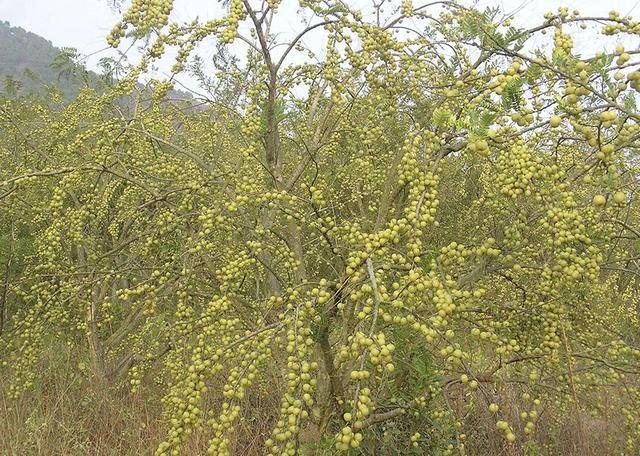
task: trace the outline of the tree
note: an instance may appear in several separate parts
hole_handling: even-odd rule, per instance
[[[632,453],[638,446],[640,352],[638,348],[636,151],[640,129],[635,102],[640,76],[622,45],[612,54],[576,55],[570,32],[574,26],[597,24],[604,36],[638,34],[639,23],[613,12],[607,17],[584,17],[561,8],[531,30],[516,29],[494,9],[480,11],[445,1],[416,6],[406,1],[383,10],[381,1],[368,16],[342,2],[300,1],[300,18],[309,18],[290,41],[280,42],[272,29],[281,8],[279,2],[230,1],[228,16],[182,24],[170,21],[172,1],[135,1],[108,38],[116,48],[124,40],[146,39],[145,51],[138,65],[106,95],[83,90],[71,106],[60,113],[9,101],[2,109],[4,175],[0,195],[14,229],[30,230],[36,251],[20,273],[9,276],[12,320],[3,336],[15,375],[12,392],[17,397],[33,383],[39,353],[52,333],[87,351],[97,382],[117,384],[126,374],[134,391],[154,379],[166,387],[163,402],[167,433],[156,454],[179,454],[197,434],[207,435],[210,454],[243,454],[248,444],[244,423],[256,417],[267,420],[272,432],[260,441],[264,454],[297,454],[310,447],[362,452],[425,451],[459,455],[474,436],[464,416],[479,409],[491,414],[506,445],[534,445],[537,419],[546,404],[560,421],[573,414],[578,423],[577,446],[587,443],[583,419],[587,412],[603,413],[602,399],[615,390],[627,436],[621,447]],[[170,84],[156,81],[126,113],[116,101],[133,89],[138,77],[170,47],[178,48],[174,73],[182,72],[196,46],[206,39],[247,45],[246,60],[230,62],[215,76],[221,89],[206,111],[163,101]],[[310,41],[325,43],[324,58],[303,59]],[[553,31],[553,44],[533,49],[532,38]],[[506,399],[517,392],[521,415],[510,417]],[[275,397],[280,403],[263,412],[255,406]]]

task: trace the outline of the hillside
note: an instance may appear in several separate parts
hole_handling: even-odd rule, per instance
[[[20,82],[19,93],[41,92],[47,84],[54,83],[63,92],[66,99],[72,98],[82,83],[76,79],[61,76],[61,69],[51,66],[61,51],[45,38],[19,27],[12,27],[8,22],[0,21],[0,79],[2,83],[0,89],[4,92],[11,89],[6,86],[9,78]]]
[[[83,66],[75,64],[72,60],[64,56],[65,51],[76,52],[72,49],[63,49],[56,47],[48,40],[36,34],[19,27],[12,27],[9,22],[0,20],[0,93],[17,93],[23,95],[30,93],[45,93],[47,85],[54,85],[63,93],[64,99],[68,101],[74,98],[80,87],[87,83],[94,85],[99,83],[100,76],[94,72],[86,70]],[[170,94],[171,98],[190,99],[192,95],[179,90],[172,90]]]

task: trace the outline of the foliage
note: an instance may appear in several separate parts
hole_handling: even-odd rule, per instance
[[[561,8],[532,30],[516,30],[494,10],[478,11],[447,2],[438,14],[407,1],[372,21],[343,2],[300,1],[301,14],[317,18],[284,44],[270,30],[280,2],[229,1],[227,16],[185,24],[171,20],[172,1],[135,0],[108,38],[115,48],[133,40],[147,40],[140,62],[106,92],[84,88],[68,107],[33,99],[4,99],[0,108],[0,231],[30,242],[3,250],[7,318],[0,342],[11,397],[17,402],[33,388],[49,339],[64,340],[81,358],[83,373],[105,388],[129,388],[134,396],[161,389],[165,438],[155,442],[157,455],[184,454],[204,437],[209,454],[246,454],[257,440],[263,454],[299,454],[305,451],[360,454],[476,454],[483,438],[532,455],[551,443],[545,438],[575,419],[577,433],[574,451],[588,451],[588,418],[605,416],[625,432],[607,434],[606,453],[636,454],[640,443],[640,353],[639,349],[637,151],[640,126],[635,100],[640,82],[631,53],[618,45],[615,56],[600,53],[583,59],[573,53],[572,27],[597,21],[604,35],[638,35],[640,23],[612,12],[608,18],[587,18]],[[171,47],[177,48],[176,74],[190,67],[206,88],[205,109],[167,102],[168,81],[153,81],[150,91],[134,91],[139,77]],[[215,76],[207,75],[202,61],[187,62],[197,45],[205,40],[218,41]],[[553,30],[553,44],[524,53],[530,39]],[[310,41],[325,43],[324,59],[304,59]],[[247,59],[232,58],[228,45],[246,44]],[[251,434],[252,422],[269,428],[270,435]],[[492,422],[490,430],[473,425],[482,416]],[[125,95],[135,97],[125,110],[119,104]],[[538,428],[541,415],[550,416],[547,429]]]

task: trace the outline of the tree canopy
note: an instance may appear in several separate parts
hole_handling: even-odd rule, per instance
[[[611,454],[636,454],[640,443],[639,220],[637,196],[640,119],[636,104],[640,87],[639,50],[626,50],[621,38],[640,35],[640,22],[615,12],[590,18],[560,7],[529,29],[517,28],[496,9],[479,10],[454,2],[380,2],[364,13],[340,1],[299,0],[299,30],[283,41],[271,26],[281,12],[280,1],[229,0],[227,15],[185,23],[173,21],[171,0],[134,0],[107,39],[116,49],[143,42],[141,58],[106,91],[84,88],[67,107],[25,98],[3,98],[0,105],[0,256],[2,267],[0,355],[11,399],[18,402],[38,384],[43,353],[60,342],[81,360],[72,371],[107,389],[126,390],[162,404],[163,439],[149,443],[158,455],[199,454],[482,454],[483,448],[501,448],[516,454],[564,454],[588,446],[596,419],[616,427],[600,443]],[[174,75],[190,70],[203,81],[202,109],[166,100],[172,80],[154,81],[124,109],[118,101],[133,92],[140,76],[168,51],[175,55]],[[613,51],[579,56],[573,41],[586,28]],[[215,75],[192,59],[204,41],[216,43]],[[571,425],[576,429],[572,445],[549,441],[549,434]],[[320,56],[305,47],[310,41],[325,48]]]

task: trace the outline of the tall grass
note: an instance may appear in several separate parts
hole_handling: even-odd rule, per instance
[[[160,403],[163,390],[148,379],[138,393],[132,393],[122,387],[98,384],[88,372],[78,369],[81,359],[67,347],[51,346],[43,360],[33,390],[17,400],[9,399],[3,388],[0,394],[0,456],[56,455],[65,456],[139,456],[152,455],[157,445],[165,436]],[[531,407],[505,385],[495,392],[501,398],[500,419],[508,420],[518,432],[518,445],[507,444],[495,426],[496,415],[490,414],[481,400],[467,415],[460,417],[465,439],[466,454],[472,456],[591,456],[632,455],[624,450],[624,425],[608,418],[623,399],[616,391],[608,391],[605,397],[595,397],[591,400],[604,406],[604,413],[595,418],[579,407],[555,408],[550,403],[543,408],[532,440],[528,444],[521,429],[525,421],[520,419],[520,413]],[[237,426],[232,448],[234,455],[247,456],[264,454],[263,441],[267,439],[278,415],[280,391],[270,390],[267,383],[245,398],[244,408],[247,413]],[[206,455],[208,432],[196,433],[186,444],[181,455]],[[471,399],[461,390],[452,389],[448,394],[448,402],[453,409]],[[306,444],[304,455],[334,455],[329,442],[320,447]],[[371,453],[371,449],[359,454],[407,454],[404,449],[386,450]],[[218,397],[213,393],[204,409],[216,410]],[[311,426],[304,431],[310,441],[320,439]],[[383,432],[384,426],[377,426],[367,432]],[[4,386],[10,379],[0,373],[0,380]],[[412,449],[410,454],[431,454]]]

